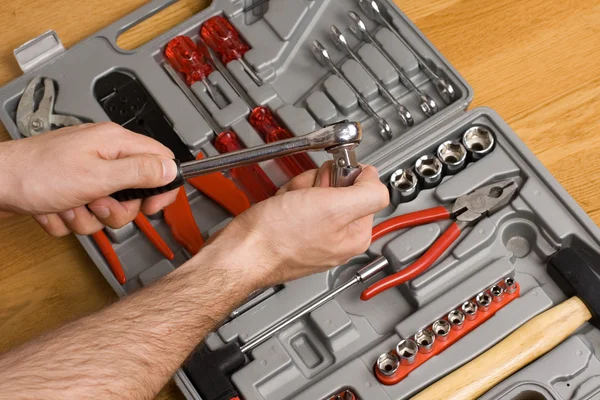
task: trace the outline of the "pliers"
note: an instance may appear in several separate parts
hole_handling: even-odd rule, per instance
[[[54,80],[48,78],[34,77],[27,86],[18,104],[16,116],[19,132],[24,136],[28,137],[38,135],[50,131],[54,127],[60,127],[78,125],[84,122],[73,116],[54,114],[55,90]],[[116,253],[104,231],[101,230],[91,235],[99,249],[107,261],[116,279],[123,285],[126,281],[126,276]],[[174,254],[148,220],[144,214],[139,213],[133,221],[155,247],[169,260],[174,260]],[[43,85],[40,93],[41,83]]]
[[[466,195],[458,197],[452,205],[435,207],[402,215],[383,222],[374,227],[372,233],[372,242],[389,233],[402,229],[426,224],[437,221],[450,219],[455,221],[450,226],[434,243],[425,253],[409,266],[373,284],[361,293],[361,300],[368,300],[386,290],[404,283],[415,278],[426,270],[439,259],[442,254],[458,239],[462,231],[467,227],[475,224],[485,217],[499,210],[509,204],[518,192],[521,180],[517,178],[511,178],[492,183],[481,187]]]

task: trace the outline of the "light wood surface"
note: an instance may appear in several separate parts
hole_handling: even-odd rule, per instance
[[[573,297],[533,318],[489,350],[435,383],[410,400],[431,400],[435,399],[456,400],[474,400],[520,369],[549,351],[569,336],[580,326],[591,318],[591,314],[584,303],[577,297]]]
[[[481,1],[477,0],[395,0],[404,11],[473,86],[476,95],[472,107],[485,105],[497,110],[595,222],[600,223],[600,85],[600,1],[526,0]],[[0,221],[0,353],[65,322],[97,310],[113,301],[117,298],[73,236],[60,239],[49,238],[26,216]],[[49,29],[56,30],[67,48],[142,5],[145,0],[94,0],[80,1],[58,0],[5,0],[0,8],[0,84],[4,84],[21,74],[12,54],[14,48]],[[134,48],[202,8],[208,0],[182,0],[175,5],[128,32],[118,43],[125,48]],[[182,399],[171,384],[159,395],[159,399]],[[6,132],[0,128],[0,140],[9,140]]]

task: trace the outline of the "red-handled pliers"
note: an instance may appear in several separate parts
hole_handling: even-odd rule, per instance
[[[520,178],[512,178],[503,180],[481,187],[466,195],[458,197],[452,206],[440,206],[399,216],[386,221],[374,227],[372,233],[372,241],[376,240],[389,233],[402,229],[421,225],[441,220],[451,219],[456,220],[450,226],[434,243],[425,253],[409,266],[373,284],[361,293],[361,300],[368,300],[386,290],[404,283],[415,278],[429,268],[457,239],[465,228],[476,223],[485,217],[508,205],[517,194],[519,187]]]

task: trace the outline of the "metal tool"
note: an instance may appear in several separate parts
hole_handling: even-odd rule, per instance
[[[399,169],[394,171],[390,177],[389,186],[390,184],[391,200],[392,204],[396,205],[414,200],[418,194],[418,179],[411,169]]]
[[[472,127],[465,131],[462,138],[462,142],[469,153],[471,159],[478,160],[492,151],[495,144],[494,136],[490,130],[482,126],[477,125]]]
[[[255,9],[268,3],[269,3],[270,0],[260,0],[256,1],[251,5],[247,7],[242,10],[244,13],[247,12],[251,11]]]
[[[462,231],[467,227],[476,223],[485,217],[508,205],[517,194],[521,182],[521,178],[511,178],[492,183],[481,187],[466,195],[458,197],[451,206],[441,206],[398,216],[383,222],[373,228],[372,237],[375,240],[389,233],[402,229],[421,225],[437,221],[450,219],[455,221],[436,241],[426,252],[411,265],[373,284],[361,294],[361,300],[368,300],[384,291],[413,279],[430,267],[459,237]],[[378,259],[387,260],[382,255]]]
[[[351,11],[348,14],[353,22],[350,26],[350,29],[357,38],[375,47],[392,66],[396,71],[402,84],[412,93],[417,97],[422,112],[427,116],[431,116],[438,112],[438,107],[434,99],[422,91],[412,82],[403,69],[373,35],[369,32],[361,18],[355,12]]]
[[[388,123],[374,111],[356,87],[350,82],[336,65],[330,57],[328,50],[318,41],[316,39],[313,43],[312,51],[316,58],[322,65],[341,79],[349,87],[356,97],[362,109],[372,118],[376,121],[379,130],[379,134],[386,140],[392,139],[392,131]]]
[[[173,182],[160,188],[142,189],[128,189],[111,195],[121,201],[147,197],[166,192],[174,189],[182,185],[186,179],[216,172],[244,166],[276,158],[314,150],[324,150],[331,154],[334,159],[331,176],[332,186],[338,187],[351,186],[361,170],[354,151],[362,139],[362,131],[359,123],[343,121],[326,127],[308,134],[290,139],[275,142],[195,161],[179,163],[178,174]]]
[[[453,330],[459,330],[463,328],[464,327],[465,315],[461,310],[454,310],[450,311],[447,317],[450,323]]]
[[[432,329],[434,332],[438,341],[446,341],[450,332],[451,328],[451,327],[447,320],[442,319],[435,321],[432,325]]]
[[[396,372],[400,365],[400,361],[396,355],[392,353],[384,353],[378,357],[376,364],[378,369],[383,375],[390,376]]]
[[[483,293],[479,293],[476,297],[476,302],[478,306],[478,309],[484,312],[488,311],[492,301],[490,294],[486,292],[481,292]]]
[[[16,117],[16,121],[19,132],[26,137],[38,135],[49,131],[53,128],[78,125],[84,122],[74,116],[54,114],[54,108],[56,93],[53,79],[36,77],[29,82],[25,89],[17,107]],[[36,102],[36,92],[41,83],[43,93],[39,102]]]
[[[393,19],[386,8],[378,0],[359,0],[359,4],[364,13],[370,18],[387,27],[404,45],[414,56],[419,66],[433,82],[436,89],[444,101],[449,104],[456,99],[457,93],[452,84],[447,80],[443,78],[431,69],[425,60],[408,42],[401,34],[394,24]]]
[[[335,45],[346,54],[356,61],[364,69],[367,74],[376,84],[381,94],[391,103],[398,114],[402,122],[405,126],[409,127],[414,125],[414,120],[409,110],[397,100],[387,88],[381,79],[377,77],[370,67],[356,54],[349,45],[345,37],[339,29],[334,25],[332,25],[330,35]]]
[[[504,283],[504,287],[505,293],[510,294],[514,293],[516,289],[516,283],[514,278],[510,277],[509,277],[505,279]]]
[[[214,143],[217,150],[221,153],[227,153],[239,150],[243,148],[236,134],[231,131],[224,131],[212,117],[208,111],[202,104],[187,85],[181,79],[173,68],[167,63],[162,64],[167,73],[182,91],[214,132],[217,135]],[[254,164],[232,169],[232,176],[245,190],[251,198],[252,202],[259,202],[275,195],[277,188],[258,164]]]
[[[467,320],[474,320],[477,316],[478,308],[476,303],[472,301],[467,301],[462,304],[461,309],[461,310],[464,314],[465,315]]]
[[[458,141],[446,141],[439,146],[437,150],[437,157],[442,163],[447,174],[455,174],[461,170],[466,166],[467,152],[464,146]]]
[[[252,67],[248,65],[244,58],[244,54],[251,49],[240,37],[237,31],[226,18],[217,15],[204,22],[200,30],[200,34],[204,42],[214,51],[221,55],[221,60],[225,65],[234,60],[238,60],[246,72],[256,85],[260,87],[263,83],[262,80],[256,73]]]
[[[417,175],[421,179],[423,188],[426,189],[434,187],[438,185],[441,181],[443,177],[443,167],[441,161],[437,157],[429,155],[424,155],[417,159],[415,163],[414,169]]]
[[[418,352],[418,345],[414,340],[410,339],[406,339],[399,342],[397,345],[395,350],[397,355],[400,357],[400,363],[403,365],[410,365],[414,363]]]
[[[81,120],[75,117],[66,115],[57,115],[53,113],[55,99],[56,97],[54,80],[47,78],[35,77],[28,84],[19,102],[17,109],[17,126],[22,136],[32,136],[47,132],[54,128],[84,124]],[[103,255],[115,277],[120,284],[125,284],[127,279],[122,265],[105,231],[101,230],[90,235]],[[138,213],[133,222],[160,253],[169,260],[174,260],[173,252],[148,220],[144,214]],[[41,97],[36,95],[36,90],[42,90]]]
[[[501,286],[497,285],[495,285],[490,288],[490,292],[492,297],[492,301],[496,302],[500,302],[503,300],[504,294],[504,290]]]
[[[327,400],[359,400],[357,396],[350,390],[346,389],[330,398]]]
[[[435,336],[434,332],[430,329],[422,329],[417,332],[414,336],[414,341],[418,344],[419,352],[425,354],[429,353],[433,350],[435,342]]]

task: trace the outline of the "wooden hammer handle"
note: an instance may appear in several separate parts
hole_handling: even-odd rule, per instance
[[[452,400],[476,399],[500,382],[515,372],[547,352],[563,341],[585,322],[591,318],[591,314],[585,304],[577,297],[573,297],[531,319],[503,340],[487,351],[457,370],[427,388],[411,399],[416,400],[435,400],[439,399]]]

